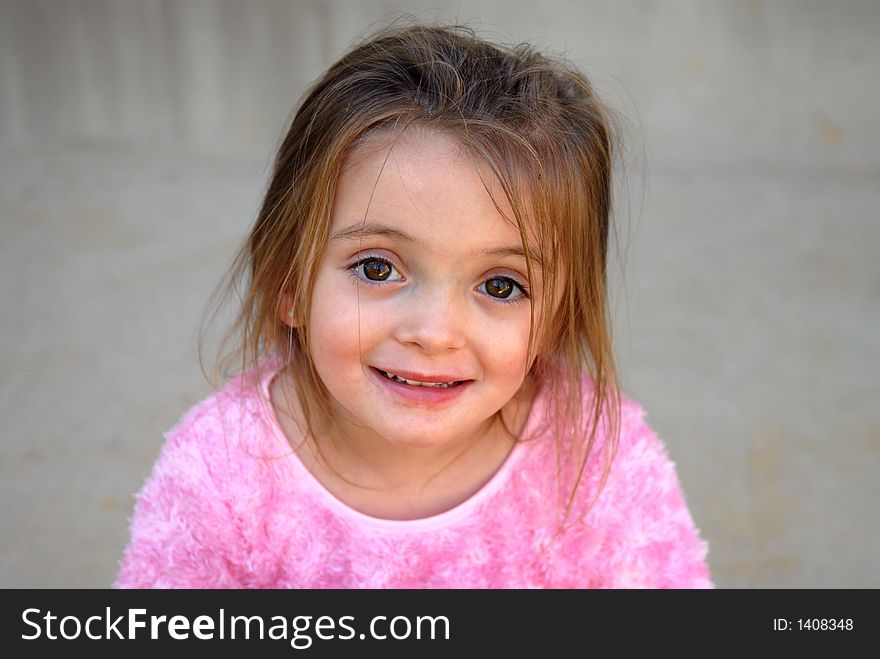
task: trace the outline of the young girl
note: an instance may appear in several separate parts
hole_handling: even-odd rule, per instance
[[[355,48],[330,68],[306,96],[280,149],[261,211],[236,264],[242,308],[236,331],[240,371],[220,391],[192,409],[170,434],[151,476],[139,495],[117,587],[438,587],[447,588],[580,587],[709,587],[705,543],[699,538],[663,444],[645,424],[640,406],[620,396],[608,327],[606,284],[613,141],[603,105],[581,72],[523,46],[507,49],[485,42],[466,29],[415,26],[385,31]]]

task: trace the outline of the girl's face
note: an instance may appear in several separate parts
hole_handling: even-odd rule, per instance
[[[331,237],[315,280],[309,320],[313,362],[330,395],[339,420],[351,439],[379,439],[400,448],[435,447],[476,442],[487,432],[494,414],[510,403],[525,381],[530,320],[530,299],[540,299],[540,281],[528,281],[522,243],[517,228],[500,215],[484,186],[484,180],[500,202],[505,199],[495,175],[469,158],[451,138],[437,133],[410,131],[397,141],[375,138],[355,149],[346,160],[338,181],[332,216]],[[533,258],[533,273],[540,275],[539,265]]]

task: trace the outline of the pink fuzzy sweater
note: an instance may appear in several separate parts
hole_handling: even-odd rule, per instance
[[[240,377],[189,411],[169,434],[154,471],[137,497],[128,545],[115,586],[123,588],[546,588],[711,587],[706,560],[707,545],[700,538],[689,513],[674,468],[660,440],[644,422],[644,412],[632,401],[624,400],[619,448],[608,481],[590,512],[554,539],[559,517],[555,496],[567,496],[570,477],[556,478],[556,443],[544,427],[549,407],[545,394],[538,394],[522,434],[535,440],[518,442],[501,468],[481,490],[459,506],[429,518],[405,521],[371,518],[343,504],[323,488],[293,453],[268,402],[269,372],[257,386],[247,386]],[[599,458],[587,464],[576,507],[584,508],[595,491],[601,471]]]

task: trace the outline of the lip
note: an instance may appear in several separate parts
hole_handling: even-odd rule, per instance
[[[470,379],[453,375],[443,374],[438,374],[430,375],[407,371],[388,368],[381,368],[373,367],[380,370],[394,374],[406,379],[416,381],[430,383],[439,383],[465,381]]]
[[[376,367],[370,367],[371,376],[387,391],[397,398],[407,402],[438,405],[448,403],[457,399],[473,384],[473,380],[466,380],[454,387],[440,388],[416,386],[398,382],[389,379],[382,375]],[[410,380],[416,380],[424,382],[443,382],[460,381],[455,376],[418,374],[413,372],[388,370],[390,372]]]

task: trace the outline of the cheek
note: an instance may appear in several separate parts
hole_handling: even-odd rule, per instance
[[[320,370],[320,362],[334,361],[349,357],[352,350],[357,354],[358,348],[358,320],[356,295],[349,295],[345,282],[336,282],[332,276],[318,274],[313,292],[309,324],[313,357]]]
[[[387,328],[382,325],[388,318],[387,314],[376,313],[362,291],[359,299],[357,289],[345,274],[331,273],[323,277],[319,275],[314,288],[310,320],[313,359],[322,374],[334,375],[333,370],[360,364],[362,356],[368,352]]]
[[[527,311],[523,317],[485,324],[484,329],[481,333],[481,351],[484,356],[484,360],[494,371],[499,376],[510,382],[511,388],[515,389],[519,387],[527,369],[527,364],[529,333],[529,317]]]

